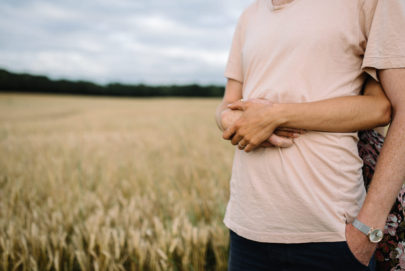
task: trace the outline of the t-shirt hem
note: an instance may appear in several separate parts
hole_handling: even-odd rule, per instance
[[[240,82],[243,83],[243,79],[238,75],[235,73],[228,71],[227,70],[224,74],[225,79],[226,78],[235,80]]]
[[[234,223],[226,218],[223,221],[227,228],[233,231],[240,236],[247,239],[258,242],[275,243],[298,243],[321,242],[335,242],[346,241],[345,232],[308,232],[290,233],[260,232],[252,231]]]
[[[373,67],[377,69],[398,68],[405,68],[405,56],[385,57],[378,57],[368,56],[363,59],[363,61],[362,68],[369,67]]]
[[[381,69],[386,69],[405,68],[405,56],[397,57],[399,56],[393,57],[378,57],[368,56],[363,59],[363,63],[362,64],[361,69],[369,74],[377,81],[379,81],[376,70]]]

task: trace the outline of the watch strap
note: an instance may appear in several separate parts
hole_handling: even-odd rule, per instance
[[[352,223],[353,226],[365,234],[368,235],[370,230],[370,227],[369,227],[358,220],[356,219],[354,219],[354,221]]]

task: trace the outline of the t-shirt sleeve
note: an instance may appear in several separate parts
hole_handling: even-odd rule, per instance
[[[366,46],[362,65],[361,69],[371,75],[375,80],[379,81],[377,74],[377,69],[405,68],[405,0],[363,0],[362,12],[363,19],[363,32],[366,42]]]
[[[224,74],[225,77],[229,79],[233,79],[243,83],[243,78],[242,55],[242,44],[243,40],[242,33],[242,15],[237,24],[236,28],[234,32],[232,43],[227,62]]]

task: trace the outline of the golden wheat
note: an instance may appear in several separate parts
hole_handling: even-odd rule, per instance
[[[228,187],[233,151],[233,147],[222,140],[214,121],[214,110],[220,99],[177,99],[169,98],[147,99],[102,98],[42,95],[0,94],[0,270],[225,270],[228,250],[228,233],[222,222],[229,191]]]

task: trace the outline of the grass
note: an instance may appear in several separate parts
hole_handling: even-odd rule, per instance
[[[136,99],[14,94],[0,94],[0,270],[226,270],[228,246],[228,232],[222,221],[229,194],[228,182],[230,177],[233,151],[233,146],[223,141],[214,121],[214,111],[220,99],[182,99],[176,98]]]

